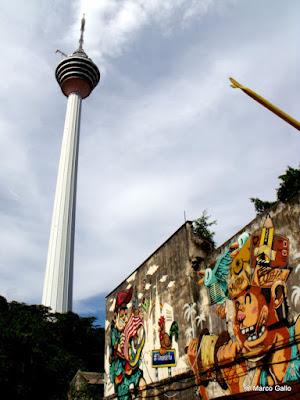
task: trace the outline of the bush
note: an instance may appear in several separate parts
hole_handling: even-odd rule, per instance
[[[207,210],[204,210],[201,217],[193,221],[193,230],[194,234],[201,236],[211,241],[215,248],[216,244],[213,238],[216,232],[212,232],[210,229],[211,226],[217,224],[217,220],[210,222],[209,223],[209,219],[211,216],[207,214]]]

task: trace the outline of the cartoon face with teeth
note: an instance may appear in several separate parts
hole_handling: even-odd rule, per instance
[[[217,357],[224,378],[232,394],[244,390],[242,385],[246,369],[244,361],[261,362],[257,365],[251,385],[272,385],[300,379],[300,344],[295,344],[293,349],[289,346],[282,346],[282,343],[288,343],[300,334],[300,316],[293,325],[289,326],[287,322],[286,286],[285,282],[278,280],[269,288],[263,288],[249,284],[233,298],[235,306],[234,330],[236,339],[231,339],[226,343],[218,348]],[[237,357],[235,368],[240,371],[240,378],[237,383],[228,379],[228,369],[232,368],[230,363]],[[291,359],[293,353],[293,362]]]
[[[248,239],[249,245],[248,247],[243,246],[240,251],[247,263],[252,266],[252,270],[247,270],[236,273],[235,269],[231,277],[231,282],[228,286],[229,293],[235,305],[235,333],[239,343],[242,348],[244,353],[249,352],[255,356],[266,352],[277,340],[276,329],[270,329],[271,326],[285,320],[287,315],[287,308],[286,297],[287,293],[285,284],[290,272],[286,267],[288,259],[288,239],[274,234],[274,228],[270,216],[267,216],[261,234],[254,235]],[[238,254],[233,262],[235,264],[240,255]]]
[[[277,340],[276,329],[268,329],[273,325],[279,322],[284,312],[282,309],[285,305],[285,286],[284,282],[279,281],[273,284],[272,289],[267,289],[254,286],[249,286],[237,296],[233,299],[235,306],[235,328],[236,336],[244,352],[251,352],[252,356],[257,356],[261,353],[265,354],[266,350],[274,344]],[[286,333],[288,334],[288,329]]]

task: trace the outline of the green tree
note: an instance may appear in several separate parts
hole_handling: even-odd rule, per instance
[[[296,195],[300,190],[300,166],[299,169],[293,169],[292,167],[288,166],[285,174],[284,175],[280,175],[278,178],[282,180],[277,191],[277,199],[283,202],[286,202]]]
[[[216,244],[213,238],[216,232],[212,232],[210,228],[213,225],[217,224],[216,220],[209,222],[209,218],[212,216],[208,215],[206,208],[202,213],[201,217],[193,221],[193,232],[197,235],[201,236],[207,239],[212,243],[215,248]]]
[[[43,398],[47,400],[57,400],[64,399],[69,389],[69,384],[78,369],[102,372],[104,364],[103,360],[104,346],[104,329],[94,325],[95,318],[83,318],[72,312],[64,314],[51,314],[48,308],[40,305],[27,305],[23,303],[13,302],[8,303],[4,298],[0,296],[0,377],[1,397],[19,400],[33,400]]]
[[[271,207],[279,201],[286,202],[296,195],[300,190],[300,165],[299,169],[295,169],[289,166],[288,165],[286,172],[278,177],[281,181],[279,186],[276,190],[277,196],[277,201],[271,202],[267,201],[263,201],[258,198],[250,198],[250,201],[254,203],[255,211],[259,214]]]

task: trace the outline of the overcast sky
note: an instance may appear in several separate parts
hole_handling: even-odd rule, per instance
[[[198,218],[204,209],[218,222],[215,238],[219,246],[256,216],[249,197],[259,197],[265,200],[275,200],[279,175],[285,172],[287,166],[299,167],[300,135],[298,131],[257,103],[241,91],[230,87],[229,77],[254,90],[293,117],[300,121],[299,36],[300,1],[263,0],[257,1],[237,0],[85,0],[68,2],[61,0],[1,1],[1,106],[0,110],[1,214],[0,232],[1,240],[0,294],[8,299],[34,304],[41,302],[56,181],[67,100],[62,94],[54,76],[55,67],[62,59],[55,49],[71,54],[78,46],[82,13],[86,15],[84,49],[101,70],[100,84],[83,103],[82,114],[78,181],[74,276],[74,311],[82,314],[99,315],[103,324],[104,297],[135,269],[175,231],[184,223],[184,210],[189,221]]]

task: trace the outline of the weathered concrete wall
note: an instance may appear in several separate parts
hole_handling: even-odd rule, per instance
[[[106,300],[106,346],[105,369],[108,378],[105,393],[107,397],[116,393],[124,399],[131,398],[128,394],[128,388],[140,390],[147,386],[147,395],[155,393],[159,399],[164,397],[161,392],[172,387],[178,392],[169,392],[169,396],[176,393],[177,399],[189,399],[195,397],[195,387],[203,398],[211,398],[243,392],[251,385],[273,385],[300,378],[300,359],[298,346],[291,347],[290,342],[300,336],[300,323],[297,319],[300,302],[300,194],[286,204],[279,203],[269,210],[270,218],[265,213],[261,214],[216,250],[212,250],[209,243],[193,234],[190,221],[184,225],[108,296]],[[292,354],[295,359],[293,365],[289,361]]]

